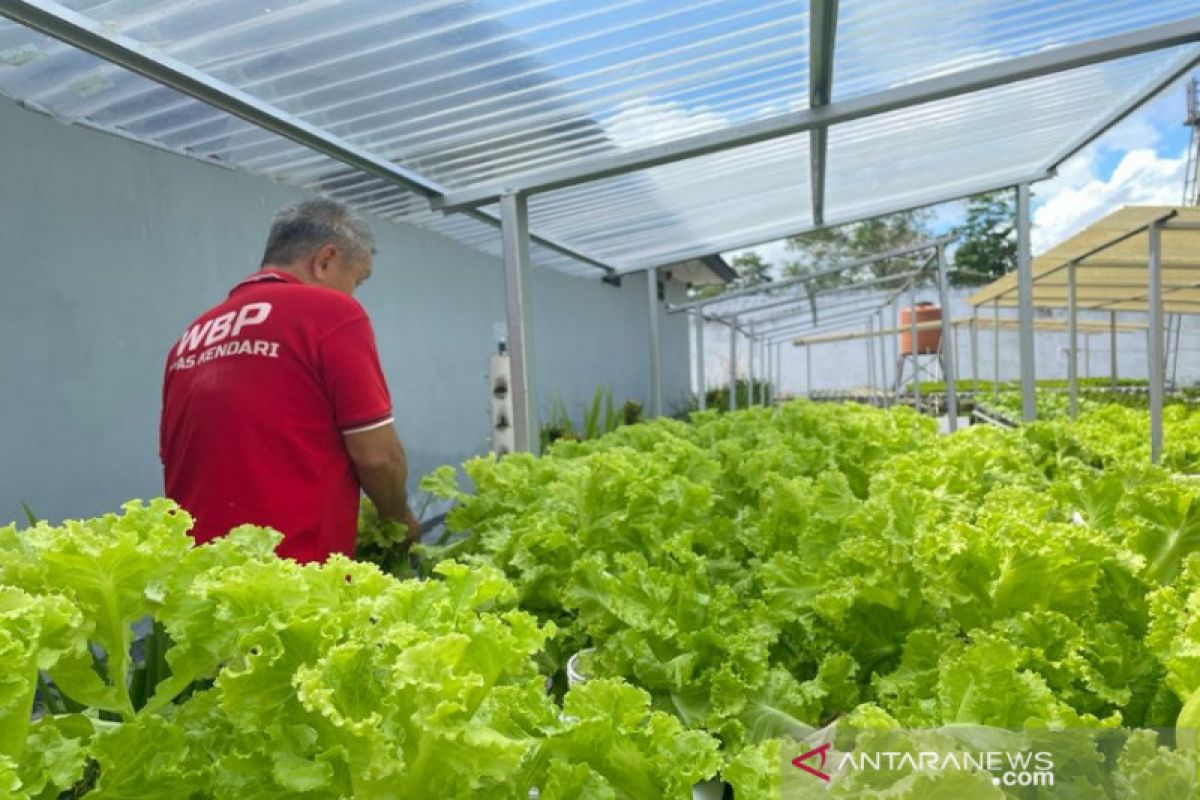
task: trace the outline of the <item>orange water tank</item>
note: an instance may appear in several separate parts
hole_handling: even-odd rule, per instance
[[[921,328],[917,334],[918,354],[934,354],[939,351],[941,336],[941,328],[937,327]],[[900,308],[899,315],[899,325],[901,329],[900,342],[901,355],[913,355],[911,327],[913,308]],[[916,319],[918,323],[936,322],[941,320],[941,310],[939,306],[926,302],[916,303]]]

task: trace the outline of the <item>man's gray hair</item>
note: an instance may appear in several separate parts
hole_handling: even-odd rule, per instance
[[[263,265],[286,265],[308,256],[321,247],[331,243],[355,258],[374,254],[374,237],[366,224],[343,205],[332,200],[318,199],[285,208],[278,212],[271,227],[262,261]]]

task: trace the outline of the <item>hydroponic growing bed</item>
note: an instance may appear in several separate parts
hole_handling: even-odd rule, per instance
[[[0,665],[0,786],[12,797],[362,797],[490,797],[629,798],[689,797],[694,783],[717,775],[741,799],[789,796],[882,797],[1194,797],[1200,679],[1200,487],[1146,463],[1128,444],[1130,417],[1101,414],[1072,425],[1060,419],[1011,431],[978,427],[940,438],[931,421],[911,411],[800,404],[629,426],[593,442],[561,442],[546,455],[473,460],[463,467],[474,488],[462,493],[451,467],[429,476],[424,487],[456,502],[448,524],[466,538],[425,554],[427,564],[445,557],[427,580],[400,580],[346,559],[304,568],[272,556],[273,534],[248,527],[210,546],[191,548],[186,517],[163,500],[88,522],[0,531]],[[1070,754],[1057,755],[1053,788],[1007,787],[987,766],[932,769],[930,763],[835,772],[823,781],[790,763],[821,737],[844,755],[899,730],[944,753],[980,749],[979,731],[1016,735],[1026,748],[1046,731],[1083,731]],[[588,648],[588,680],[567,690],[563,668],[572,653]],[[148,614],[159,626],[144,655],[133,646],[131,625]]]

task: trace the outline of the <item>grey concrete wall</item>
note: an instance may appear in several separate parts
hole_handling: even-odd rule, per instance
[[[50,120],[0,99],[0,376],[0,524],[19,517],[21,501],[49,519],[98,514],[129,498],[155,496],[162,489],[156,445],[162,368],[167,348],[192,318],[224,297],[231,285],[255,268],[274,210],[306,195],[276,183]],[[487,358],[495,349],[495,325],[505,320],[502,268],[497,260],[422,229],[372,218],[380,247],[374,276],[358,295],[371,315],[396,408],[398,425],[416,475],[487,449]],[[621,288],[540,270],[535,272],[536,371],[543,414],[556,392],[577,416],[598,385],[610,385],[617,401],[648,398],[648,309],[644,276],[629,276]],[[663,316],[664,396],[673,401],[687,396],[686,335],[681,318]]]
[[[813,348],[813,389],[820,391],[867,386],[867,348],[863,340],[818,345]],[[1184,316],[1177,357],[1169,356],[1168,379],[1174,372],[1178,386],[1190,386],[1200,381],[1200,317]],[[1065,379],[1067,375],[1067,333],[1038,331],[1035,337],[1037,379]],[[708,386],[727,384],[729,365],[729,328],[709,323],[705,336]],[[1108,332],[1079,336],[1079,376],[1105,377],[1110,374],[1110,338]],[[1145,379],[1148,373],[1146,354],[1147,339],[1144,331],[1118,333],[1118,373],[1121,377]],[[785,345],[782,358],[783,392],[800,395],[807,391],[804,349]],[[999,334],[999,375],[1001,381],[1018,380],[1020,372],[1017,332],[1005,330]],[[992,380],[995,373],[995,339],[992,330],[981,327],[978,334],[980,379]],[[956,341],[960,377],[971,378],[970,335],[965,327],[958,330]],[[954,318],[970,316],[971,309],[964,300],[974,290],[953,290],[951,299]],[[1081,312],[1080,320],[1108,324],[1107,312]],[[1036,309],[1038,320],[1065,320],[1065,312]],[[1145,314],[1120,313],[1118,322],[1146,324]],[[888,382],[893,379],[895,358],[892,340],[887,341]],[[935,289],[918,291],[918,301],[938,302]],[[745,343],[739,345],[739,374],[745,376]],[[864,330],[865,321],[849,322],[837,330]],[[1001,309],[1001,317],[1016,317],[1015,309]],[[980,316],[990,320],[991,309],[985,309]],[[886,299],[882,294],[873,296],[880,304]],[[695,369],[690,373],[695,387]],[[884,324],[891,325],[889,314]]]

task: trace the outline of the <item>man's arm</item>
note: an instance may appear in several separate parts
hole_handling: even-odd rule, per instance
[[[344,434],[345,444],[361,486],[374,504],[381,518],[393,520],[407,527],[408,533],[405,540],[407,546],[420,540],[420,526],[408,506],[406,486],[408,474],[405,452],[391,423],[365,431]]]

